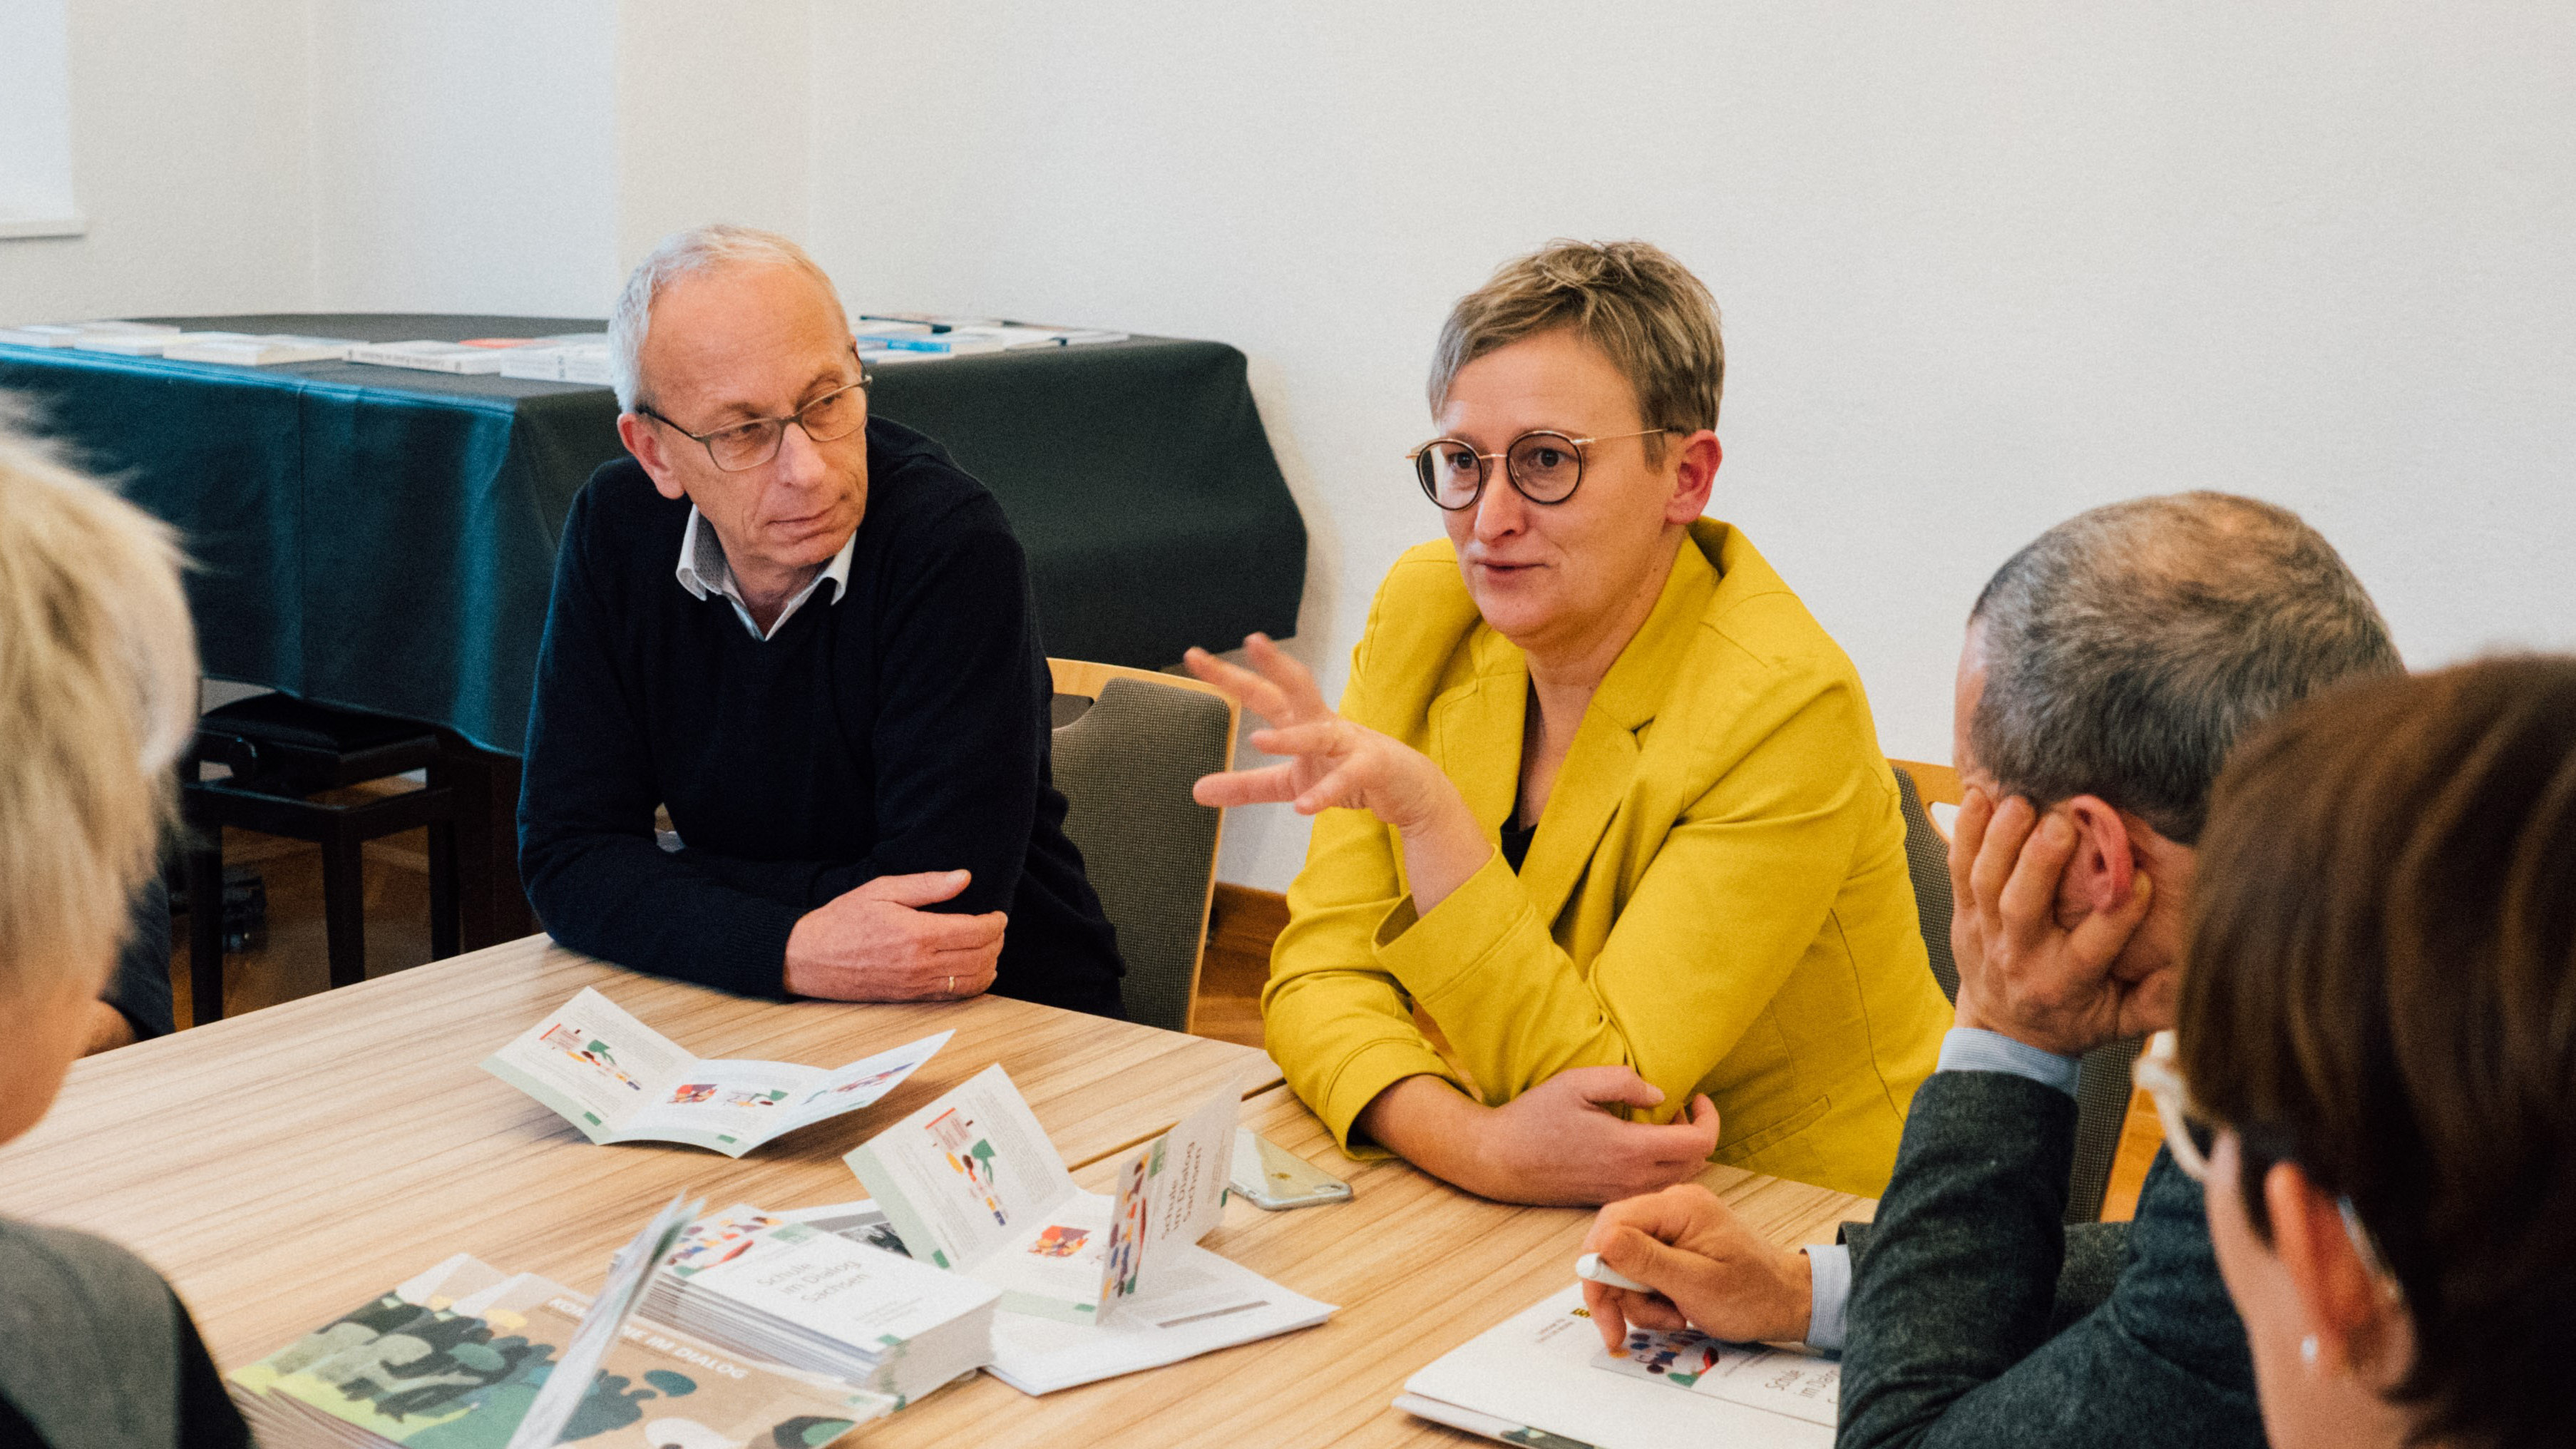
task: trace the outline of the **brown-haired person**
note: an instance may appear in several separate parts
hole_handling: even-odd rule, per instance
[[[1562,243],[1509,263],[1451,311],[1427,388],[1437,436],[1411,456],[1447,536],[1404,554],[1379,589],[1337,710],[1301,666],[1256,636],[1246,671],[1193,652],[1192,667],[1270,721],[1252,742],[1290,761],[1202,781],[1203,803],[1289,802],[1318,818],[1262,999],[1268,1045],[1292,1086],[1346,1146],[1378,1144],[1477,1194],[1519,1202],[1596,1203],[1693,1178],[1709,1159],[1871,1195],[1885,1184],[1909,1100],[1932,1065],[1949,1013],[1928,969],[1905,863],[1897,790],[1854,667],[1740,530],[1704,516],[1718,464],[1723,349],[1709,292],[1673,258],[1645,243]],[[1417,1007],[1438,1024],[1464,1073],[1453,1071],[1413,1019]]]
[[[22,1135],[42,1117],[92,1034],[100,995],[129,924],[129,900],[154,870],[161,831],[174,796],[167,770],[194,725],[197,679],[192,633],[166,529],[16,435],[0,414],[0,1015],[0,1142]],[[155,1272],[132,1255],[89,1234],[0,1220],[0,1444],[146,1449],[247,1444],[248,1438],[185,1309]]]
[[[2265,1425],[2275,1449],[2416,1445],[2509,1449],[2576,1444],[2576,1401],[2562,1376],[2576,1355],[2576,659],[2524,657],[2349,687],[2286,716],[2232,760],[2215,793],[2175,1032],[2140,1068],[2164,1108],[2174,1157],[2205,1178],[2208,1215],[2222,1273],[2249,1333]],[[2157,1072],[2178,1039],[2178,1075]]]

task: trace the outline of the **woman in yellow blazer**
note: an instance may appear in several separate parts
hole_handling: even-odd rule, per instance
[[[1256,635],[1247,671],[1193,650],[1192,668],[1274,723],[1252,742],[1287,762],[1201,781],[1206,804],[1288,801],[1318,818],[1263,999],[1269,1049],[1293,1087],[1347,1147],[1385,1146],[1460,1186],[1500,1200],[1599,1203],[1694,1177],[1708,1158],[1867,1195],[1885,1187],[1911,1093],[1932,1068],[1950,1013],[1928,969],[1906,868],[1897,792],[1852,665],[1740,531],[1701,516],[1721,453],[1713,430],[1722,364],[1713,305],[1697,280],[1657,249],[1561,244],[1509,265],[1452,312],[1431,392],[1442,437],[1414,455],[1424,490],[1443,508],[1450,538],[1410,550],[1378,591],[1337,713],[1298,664]],[[1415,1024],[1416,1007],[1440,1029],[1455,1066]]]

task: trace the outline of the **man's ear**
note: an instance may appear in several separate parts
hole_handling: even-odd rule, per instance
[[[1714,431],[1703,429],[1675,443],[1666,442],[1680,453],[1674,489],[1667,502],[1666,523],[1686,525],[1704,514],[1712,491],[1714,477],[1722,460],[1722,450]]]
[[[2096,796],[2081,795],[2062,804],[2077,832],[2077,847],[2061,878],[2061,899],[2070,899],[2094,914],[2107,914],[2129,901],[2136,865],[2135,849],[2128,826],[2121,813]]]
[[[638,412],[624,412],[617,418],[617,429],[622,442],[647,473],[660,496],[677,501],[685,496],[685,490],[673,469],[661,435],[648,418]]]

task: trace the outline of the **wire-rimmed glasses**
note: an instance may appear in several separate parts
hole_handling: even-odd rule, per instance
[[[866,393],[873,380],[863,372],[859,380],[813,399],[791,415],[750,420],[694,434],[648,404],[639,404],[636,411],[701,444],[719,470],[737,473],[762,466],[775,457],[783,441],[785,427],[793,422],[815,443],[835,441],[860,429],[867,421]]]
[[[2178,1037],[2173,1029],[2154,1032],[2133,1066],[2133,1081],[2152,1098],[2164,1130],[2165,1143],[2177,1167],[2195,1183],[2206,1185],[2211,1171],[2209,1157],[2215,1146],[2216,1128],[2192,1109],[2188,1088],[2178,1066]],[[2347,1234],[2363,1264],[2392,1298],[2402,1302],[2403,1290],[2349,1196],[2337,1196],[2337,1206]],[[2277,1152],[2266,1154],[2284,1160],[2289,1154]]]
[[[1452,437],[1437,438],[1406,454],[1427,497],[1445,511],[1463,510],[1476,504],[1489,478],[1491,462],[1502,459],[1510,484],[1533,504],[1559,504],[1571,497],[1582,480],[1585,464],[1584,448],[1594,444],[1682,431],[1674,428],[1652,428],[1621,435],[1575,437],[1555,430],[1534,430],[1518,436],[1500,453],[1481,453],[1471,443]]]

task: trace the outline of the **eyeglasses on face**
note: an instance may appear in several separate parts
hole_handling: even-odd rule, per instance
[[[1518,436],[1500,453],[1481,453],[1470,443],[1450,436],[1436,439],[1406,454],[1427,497],[1443,510],[1461,511],[1476,504],[1489,478],[1491,462],[1502,460],[1509,483],[1525,498],[1537,504],[1560,504],[1571,497],[1583,479],[1586,447],[1606,442],[1686,431],[1678,428],[1651,428],[1627,434],[1577,438],[1554,430],[1535,430]]]
[[[732,473],[761,467],[773,459],[782,445],[785,428],[792,422],[817,443],[836,441],[862,428],[867,420],[866,392],[874,379],[863,372],[859,380],[813,399],[791,415],[745,421],[703,433],[691,432],[647,404],[638,404],[638,411],[704,446],[716,468]]]
[[[2133,1067],[2134,1082],[2152,1098],[2163,1127],[2165,1144],[2177,1167],[2193,1182],[2207,1186],[2218,1129],[2192,1108],[2188,1088],[2178,1066],[2178,1037],[2171,1028],[2152,1035]],[[2337,1196],[2337,1211],[2364,1267],[2392,1297],[2402,1301],[2402,1289],[2349,1196]]]

